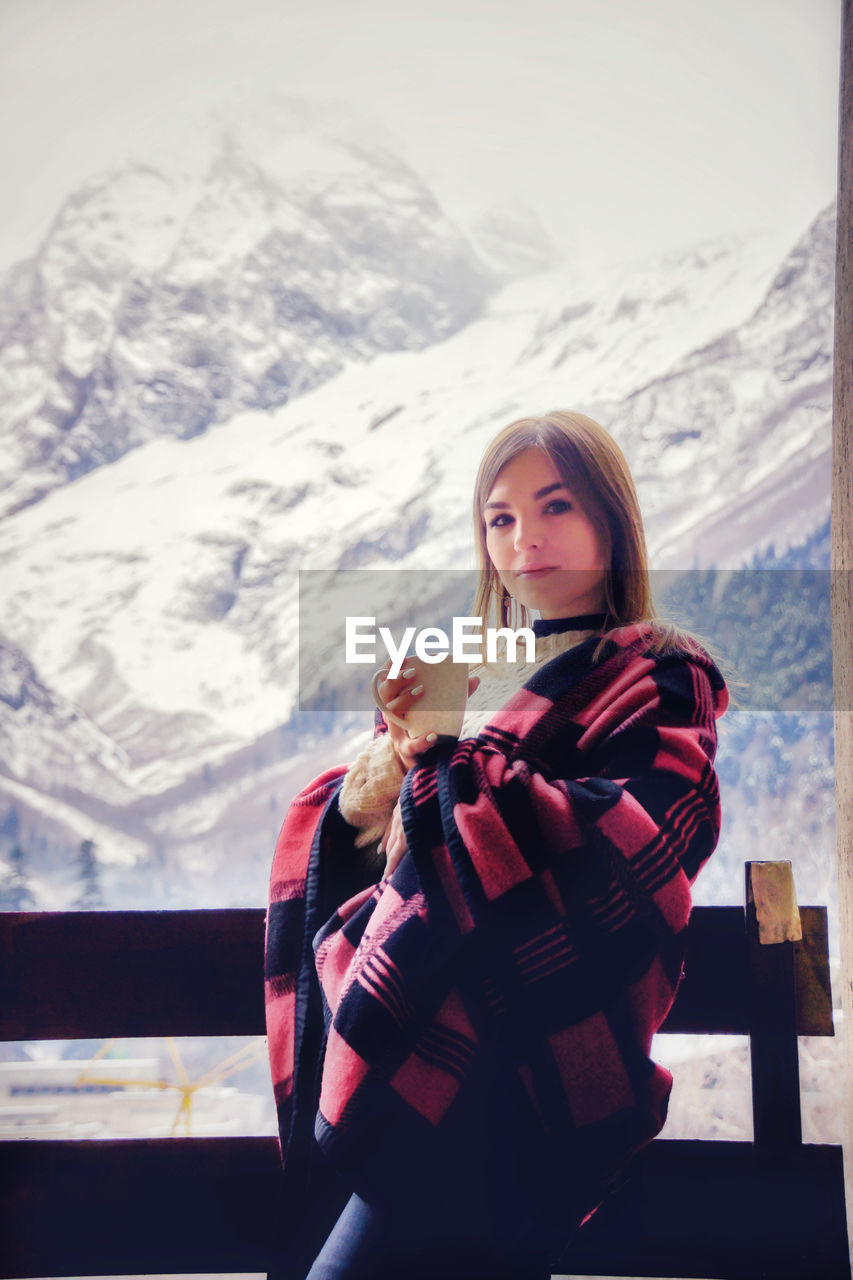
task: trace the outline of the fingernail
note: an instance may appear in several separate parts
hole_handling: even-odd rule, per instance
[[[415,686],[410,692],[411,697],[419,696],[423,692],[424,688],[422,684]]]
[[[402,677],[408,679],[413,677],[416,673],[417,669],[412,667],[402,671]]]
[[[437,740],[437,733],[431,733],[426,736],[426,742],[431,743]]]

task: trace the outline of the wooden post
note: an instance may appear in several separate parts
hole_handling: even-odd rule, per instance
[[[803,938],[790,862],[750,862],[746,864],[746,917],[750,999],[750,1051],[752,1080],[754,1144],[763,1153],[797,1151],[802,1141],[797,1028],[797,1009],[794,943]]]
[[[842,970],[842,1005],[846,1051],[847,1099],[853,1097],[853,656],[853,488],[853,126],[853,0],[843,0],[839,108],[839,157],[837,229],[833,417],[832,538],[831,542],[836,803]],[[853,1223],[853,1107],[846,1106],[844,1141],[848,1196],[848,1230]]]

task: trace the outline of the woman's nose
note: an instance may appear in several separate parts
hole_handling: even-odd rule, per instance
[[[519,520],[516,524],[515,535],[515,549],[519,551],[527,549],[539,549],[542,545],[544,540],[540,525],[533,521],[523,522]]]

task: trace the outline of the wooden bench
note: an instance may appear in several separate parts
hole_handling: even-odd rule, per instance
[[[761,943],[750,886],[769,864],[747,864],[747,907],[696,908],[691,919],[685,977],[665,1032],[750,1034],[754,1142],[657,1140],[637,1161],[631,1182],[581,1230],[561,1269],[573,1275],[850,1280],[841,1147],[801,1143],[797,1034],[833,1035],[825,907],[801,907],[802,942]],[[156,1140],[76,1141],[26,1140],[0,1143],[0,1180],[4,1189],[0,1240],[3,1277],[166,1273],[269,1272],[280,1252],[280,1176],[277,1144],[273,1138],[185,1138]],[[5,1040],[264,1034],[262,972],[264,913],[258,909],[190,912],[23,913],[0,916],[0,1034]]]

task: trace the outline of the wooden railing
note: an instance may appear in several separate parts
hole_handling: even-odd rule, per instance
[[[582,1229],[562,1263],[562,1271],[585,1275],[850,1280],[845,1214],[841,1147],[801,1143],[797,1035],[833,1035],[825,907],[801,907],[802,942],[761,943],[751,901],[746,907],[696,908],[691,919],[685,976],[665,1032],[750,1034],[754,1142],[657,1140],[637,1161],[632,1182]],[[0,1143],[0,1181],[5,1189],[0,1232],[3,1277],[203,1272],[269,1272],[287,1276],[287,1241],[281,1237],[282,1203],[277,1143],[272,1138],[184,1138],[156,1140],[76,1141],[30,1140]],[[234,911],[11,914],[0,916],[0,1035],[5,1040],[263,1034],[263,911]]]

